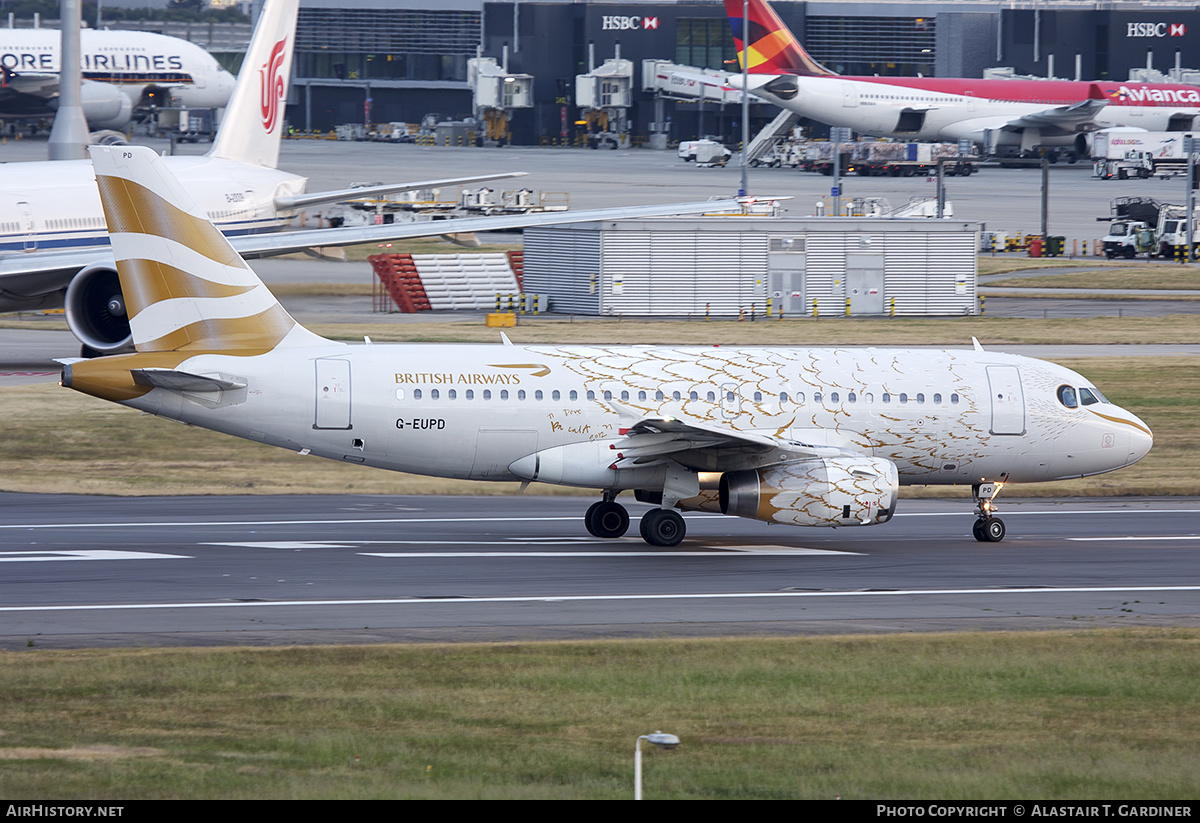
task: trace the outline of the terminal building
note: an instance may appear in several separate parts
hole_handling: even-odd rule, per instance
[[[737,70],[737,62],[722,0],[438,0],[302,0],[297,36],[296,67],[288,111],[292,127],[325,130],[344,123],[419,121],[429,113],[457,121],[476,113],[469,78],[469,60],[489,56],[502,71],[531,78],[531,104],[508,113],[511,140],[522,145],[574,140],[580,132],[576,77],[618,56],[632,65],[631,96],[623,113],[634,140],[658,127],[673,141],[710,133],[734,141],[740,133],[740,105],[667,98],[647,87],[642,61],[659,60],[714,70]],[[814,58],[839,74],[979,77],[989,67],[1009,67],[1016,74],[1079,79],[1128,79],[1132,69],[1148,81],[1200,63],[1200,12],[1194,4],[1114,2],[955,2],[776,0],[772,5]],[[752,107],[752,126],[764,125],[776,114],[770,105]]]

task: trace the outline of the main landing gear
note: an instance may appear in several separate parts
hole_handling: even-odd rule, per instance
[[[653,546],[670,547],[680,544],[687,532],[682,516],[672,509],[655,508],[648,511],[640,520],[640,534],[645,541]],[[589,533],[596,537],[610,539],[623,536],[629,528],[630,518],[626,509],[612,499],[615,495],[605,494],[605,499],[592,504],[585,515],[585,525]]]
[[[980,542],[1001,542],[1006,534],[1006,528],[1004,522],[994,515],[993,501],[1003,484],[990,483],[974,484],[972,488],[978,518],[971,529],[975,539]]]

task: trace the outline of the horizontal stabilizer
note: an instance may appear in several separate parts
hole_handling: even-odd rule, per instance
[[[131,369],[134,382],[139,385],[173,390],[203,393],[246,388],[246,382],[205,375],[200,375],[169,369],[155,368]]]

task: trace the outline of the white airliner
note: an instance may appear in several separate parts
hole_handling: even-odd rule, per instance
[[[308,206],[383,193],[471,183],[520,175],[504,173],[330,191],[306,194],[307,178],[277,170],[285,101],[291,71],[298,0],[266,0],[214,147],[207,155],[168,157],[163,161],[243,255],[251,257],[325,247],[461,232],[487,231],[543,224],[717,210],[738,206],[729,201],[454,220],[313,231],[277,232]],[[0,312],[66,306],[68,324],[88,354],[106,354],[129,349],[131,342],[125,307],[108,244],[108,235],[89,160],[15,163],[1,166],[0,183]]]
[[[187,41],[151,32],[82,29],[81,34],[81,67],[84,80],[82,102],[85,117],[91,129],[121,129],[130,122],[133,109],[152,105],[160,107],[224,108],[234,87],[234,78],[205,50]],[[57,98],[61,43],[61,31],[41,29],[0,29],[0,117],[52,115]]]
[[[1082,155],[1090,151],[1092,133],[1103,128],[1125,127],[1156,131],[1190,131],[1200,113],[1200,89],[1191,85],[1110,81],[1006,80],[880,76],[839,76],[818,63],[807,53],[765,0],[749,0],[749,22],[742,20],[743,0],[724,0],[741,64],[748,62],[748,90],[758,97],[817,121],[868,135],[927,141],[970,139],[977,144],[1015,147],[1025,152],[1039,146],[1066,147]],[[712,84],[713,77],[688,74],[686,80]],[[742,89],[742,76],[728,76],[728,87]]]
[[[91,151],[137,353],[65,363],[61,385],[170,419],[325,458],[399,471],[468,479],[533,481],[599,489],[603,497],[585,515],[586,529],[596,537],[619,538],[629,526],[629,514],[614,498],[626,489],[656,506],[640,520],[641,535],[654,546],[673,546],[685,537],[681,510],[707,510],[784,525],[857,526],[883,523],[893,517],[899,484],[971,484],[977,501],[976,540],[998,542],[1006,532],[991,503],[1001,484],[1081,477],[1122,468],[1145,456],[1152,444],[1151,430],[1131,412],[1111,404],[1081,375],[1051,363],[974,348],[961,350],[580,346],[345,344],[324,339],[295,323],[155,153],[136,147],[93,147]]]

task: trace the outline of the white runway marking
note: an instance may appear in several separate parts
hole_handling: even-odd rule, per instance
[[[1077,542],[1120,541],[1126,542],[1133,541],[1195,541],[1200,540],[1200,535],[1185,535],[1181,536],[1131,536],[1077,537],[1067,538],[1068,540]]]
[[[1186,586],[1160,586],[1029,588],[992,588],[920,590],[709,593],[601,595],[559,595],[487,597],[407,598],[324,600],[285,600],[281,601],[114,604],[40,606],[0,606],[0,612],[95,611],[288,607],[309,608],[323,606],[415,606],[445,604],[455,605],[501,603],[543,603],[631,601],[792,599],[876,597],[976,596],[981,595],[999,596],[1019,594],[1055,595],[1062,594],[1141,594],[1179,592],[1200,592],[1200,585]]]
[[[179,521],[149,522],[99,522],[0,524],[0,530],[21,530],[99,528],[226,527],[377,524],[500,522],[581,522],[583,513],[569,516],[525,517],[469,517],[361,519],[353,518],[311,520]],[[1002,512],[1005,517],[1052,515],[1057,517],[1081,515],[1111,515],[1200,513],[1200,509],[1141,509],[1130,507],[1117,509],[1024,511],[1010,508]],[[951,516],[971,518],[969,500],[964,500],[964,508],[942,512],[897,512],[896,517],[940,517]],[[687,519],[725,519],[724,515],[714,514],[690,513]]]
[[[815,555],[862,555],[855,552],[772,545],[708,545],[704,551],[674,551],[667,549],[631,551],[611,550],[583,551],[451,551],[357,552],[364,556],[391,558],[518,558],[645,557],[710,557],[724,555],[808,556]],[[202,543],[198,545],[286,550],[321,549],[347,549],[378,545],[399,545],[423,547],[442,546],[516,546],[525,545],[548,546],[552,545],[575,546],[588,543],[599,545],[643,544],[640,539],[631,538],[609,541],[591,541],[581,538],[564,540],[538,539],[512,539],[500,541],[346,541],[342,543],[327,543],[299,541]]]
[[[84,560],[136,560],[159,559],[190,559],[189,556],[155,553],[112,550],[56,550],[54,551],[24,551],[0,553],[0,563],[9,562],[38,562]]]

